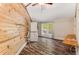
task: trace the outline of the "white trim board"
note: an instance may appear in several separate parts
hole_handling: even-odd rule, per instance
[[[18,51],[15,55],[19,55],[20,53],[27,43],[28,42],[25,42]]]

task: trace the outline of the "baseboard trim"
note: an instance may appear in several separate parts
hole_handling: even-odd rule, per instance
[[[27,43],[27,42],[23,44],[16,54],[17,55],[21,54],[20,53]]]
[[[53,38],[43,36],[37,36],[39,37],[51,39],[55,39]]]

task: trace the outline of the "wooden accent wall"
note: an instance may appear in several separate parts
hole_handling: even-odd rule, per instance
[[[27,9],[26,11],[23,5],[18,3],[19,4],[15,3],[9,3],[11,4],[5,3],[7,4],[0,4],[0,54],[3,55],[10,55],[8,54],[12,55],[17,53],[17,52],[20,48],[27,40],[27,38],[26,37],[29,31],[30,22],[30,18],[27,12]]]

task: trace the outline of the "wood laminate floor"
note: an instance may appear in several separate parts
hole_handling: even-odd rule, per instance
[[[36,42],[29,42],[24,48],[21,52],[20,55],[75,55],[75,47],[69,46],[62,43],[62,40],[52,39],[45,38],[39,37],[38,41]]]

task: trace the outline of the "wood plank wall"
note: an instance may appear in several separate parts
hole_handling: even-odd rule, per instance
[[[26,11],[23,5],[18,3],[19,4],[15,3],[9,3],[11,4],[7,3],[3,4],[5,3],[1,4],[0,5],[0,54],[3,55],[12,55],[17,53],[17,52],[20,48],[27,40],[27,38],[26,37],[29,31],[29,27],[30,29],[29,25],[30,27],[30,18],[27,12],[27,9]]]

